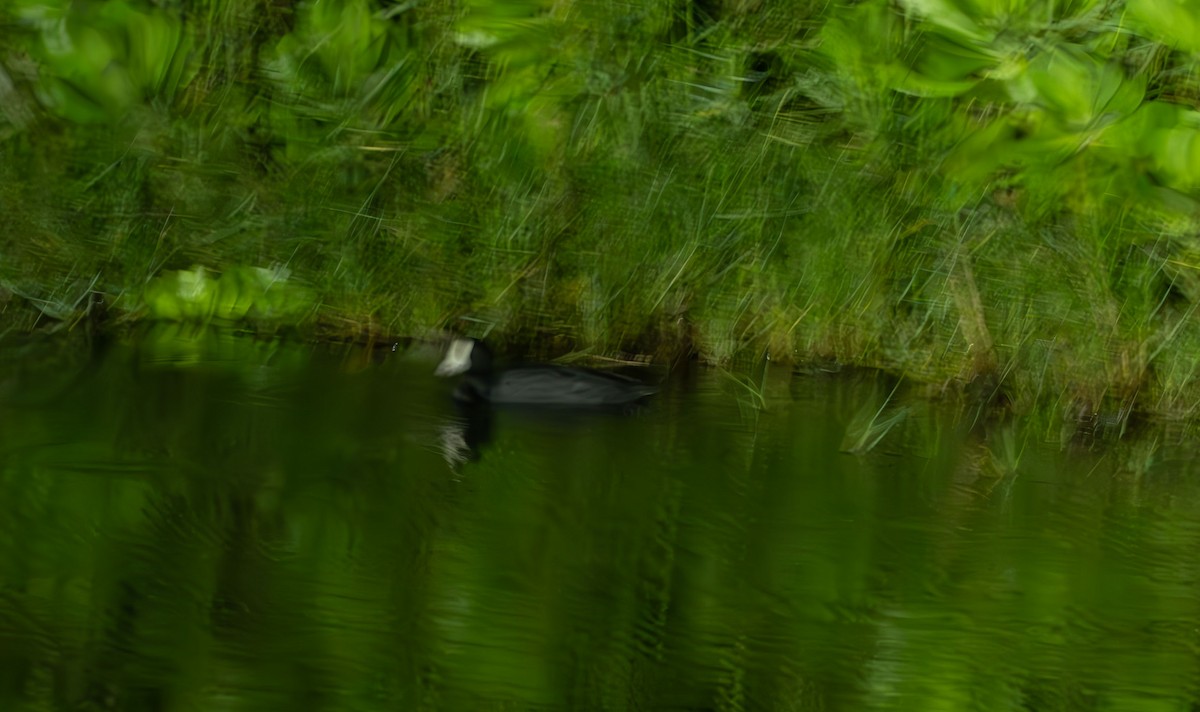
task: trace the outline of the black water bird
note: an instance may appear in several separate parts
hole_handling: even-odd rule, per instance
[[[490,349],[482,341],[459,338],[452,342],[444,359],[434,373],[446,377],[462,375],[463,379],[454,391],[454,398],[461,403],[470,404],[583,407],[625,406],[635,404],[653,394],[657,389],[626,376],[588,369],[547,364],[521,365],[496,369]]]

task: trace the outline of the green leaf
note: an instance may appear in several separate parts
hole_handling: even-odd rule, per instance
[[[1064,124],[1080,129],[1089,127],[1105,114],[1128,114],[1137,108],[1143,98],[1145,84],[1142,78],[1127,79],[1121,69],[1113,63],[1103,61],[1076,47],[1062,46],[1043,51],[1031,60],[1023,73],[1008,83],[1010,94],[1014,100],[1039,107]]]
[[[973,43],[982,45],[990,43],[993,37],[992,33],[983,28],[973,18],[980,14],[971,8],[964,8],[952,0],[902,0],[903,6],[948,34],[968,40]]]
[[[1140,33],[1173,48],[1191,52],[1200,52],[1200,3],[1195,0],[1128,0],[1126,7],[1131,24]]]

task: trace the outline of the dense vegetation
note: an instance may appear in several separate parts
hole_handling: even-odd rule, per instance
[[[1200,174],[1200,2],[1190,1],[874,0],[853,4],[724,0],[622,2],[280,0],[9,0],[0,13],[0,206],[6,218],[0,265],[0,303],[10,328],[76,323],[103,303],[109,318],[221,319],[306,326],[333,335],[422,336],[445,327],[541,344],[549,351],[674,353],[687,348],[716,363],[767,353],[782,360],[824,359],[880,367],[934,384],[980,382],[1020,410],[1042,402],[1074,417],[1100,412],[1191,417],[1200,398],[1200,244],[1196,236]]]

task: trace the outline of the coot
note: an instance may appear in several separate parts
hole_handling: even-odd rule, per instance
[[[483,342],[472,339],[454,339],[435,373],[440,376],[465,375],[453,394],[455,399],[464,403],[490,403],[500,405],[535,405],[589,407],[632,405],[658,390],[626,376],[592,370],[554,365],[526,365],[500,369],[493,368],[492,352]]]

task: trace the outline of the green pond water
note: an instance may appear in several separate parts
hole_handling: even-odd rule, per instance
[[[633,414],[501,412],[466,423],[448,400],[452,384],[433,378],[436,352],[287,344],[226,333],[169,328],[99,344],[75,337],[9,342],[0,349],[0,710],[204,710],[629,709],[652,710],[1195,710],[1200,703],[1200,481],[1189,441],[1147,429],[1120,442],[1063,443],[1055,427],[983,422],[967,407],[923,401],[885,376],[764,370],[742,380],[707,369],[671,379],[650,406]]]

